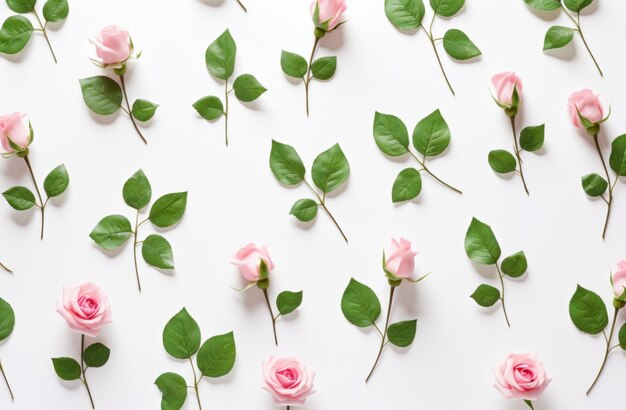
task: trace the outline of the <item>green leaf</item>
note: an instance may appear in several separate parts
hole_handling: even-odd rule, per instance
[[[626,350],[626,323],[624,323],[620,329],[618,334],[618,338],[620,347],[624,350]]]
[[[380,150],[387,155],[394,157],[400,156],[407,153],[409,144],[408,130],[403,122],[397,117],[376,112],[374,117],[373,132],[375,141]]]
[[[303,291],[298,292],[282,291],[278,296],[276,302],[277,308],[281,315],[286,315],[294,311],[301,305],[303,298]]]
[[[590,5],[593,1],[594,0],[563,0],[563,2],[568,9],[574,12],[579,12],[583,9]]]
[[[5,340],[13,331],[15,324],[15,316],[14,311],[11,306],[8,302],[1,298],[0,299],[0,341]]]
[[[570,317],[575,326],[583,332],[594,335],[602,332],[608,324],[608,316],[605,304],[601,298],[595,293],[577,285],[576,291],[570,301],[569,308]]]
[[[483,307],[490,307],[494,305],[500,298],[500,291],[496,288],[492,286],[484,284],[478,285],[478,287],[470,297],[475,300],[477,304]]]
[[[102,343],[94,343],[87,347],[84,352],[84,360],[87,366],[96,368],[104,366],[107,362],[110,356],[110,349]]]
[[[69,177],[68,173],[64,164],[57,167],[50,172],[46,177],[44,181],[44,189],[46,193],[49,198],[56,197],[62,194],[67,188],[69,184]]]
[[[233,84],[233,88],[236,96],[240,101],[247,102],[252,102],[258,98],[268,90],[261,84],[258,81],[253,75],[249,74],[243,74],[236,78]]]
[[[194,355],[199,349],[201,341],[201,336],[200,329],[197,323],[189,314],[185,308],[184,308],[169,320],[164,329],[162,339],[165,350],[172,356],[179,359],[187,359]]]
[[[527,268],[527,260],[525,255],[523,251],[520,251],[506,258],[502,261],[501,268],[503,273],[508,276],[515,278],[522,276],[526,272]]]
[[[295,53],[288,52],[283,50],[281,54],[281,68],[285,74],[291,77],[298,78],[303,78],[306,74],[308,67],[307,60],[306,62],[305,58]]]
[[[304,180],[305,170],[304,164],[294,148],[291,146],[272,140],[272,144],[270,156],[270,167],[275,177],[282,183],[286,185],[294,185],[298,184]]]
[[[512,154],[505,150],[494,150],[489,153],[488,158],[489,164],[494,171],[498,173],[508,173],[512,172],[516,170],[517,162],[515,158]]]
[[[316,217],[318,209],[318,204],[314,201],[310,199],[301,199],[296,201],[290,210],[290,214],[295,216],[299,220],[304,222],[308,222],[312,220]]]
[[[123,96],[122,91],[117,82],[110,78],[105,76],[96,76],[79,80],[82,92],[83,98],[88,107],[95,113],[101,115],[111,115],[120,109]]]
[[[218,97],[214,96],[208,96],[200,99],[193,104],[193,106],[196,110],[200,116],[207,120],[212,121],[217,119],[221,117],[224,113],[224,108],[222,102]]]
[[[575,34],[574,30],[568,27],[558,26],[552,26],[547,31],[544,39],[544,43],[543,50],[547,50],[561,48],[565,46],[571,42]]]
[[[150,201],[152,192],[150,183],[141,168],[126,181],[123,187],[123,196],[125,203],[134,209],[139,210],[143,209]]]
[[[392,199],[393,203],[408,201],[414,199],[420,194],[422,187],[421,175],[419,171],[413,168],[406,168],[399,173],[393,185],[392,192]]]
[[[408,347],[413,341],[415,337],[416,333],[416,328],[417,320],[412,320],[408,321],[403,321],[391,324],[387,331],[387,335],[389,342],[396,346],[401,347]]]
[[[496,238],[492,230],[489,226],[475,218],[473,218],[466,234],[464,245],[466,253],[471,260],[477,263],[488,265],[496,264],[501,255],[501,250]]]
[[[335,74],[337,62],[337,58],[333,56],[331,57],[324,57],[316,59],[311,65],[311,72],[314,78],[321,80],[328,80]]]
[[[36,3],[36,0],[7,0],[8,5],[11,10],[17,13],[25,13],[32,12]]]
[[[584,190],[589,196],[594,197],[598,197],[604,194],[608,187],[608,182],[601,176],[596,173],[592,173],[582,177],[582,185]]]
[[[534,152],[538,150],[543,146],[545,137],[545,125],[541,125],[537,126],[530,126],[523,129],[520,134],[520,142],[521,148],[529,152]]]
[[[538,10],[547,11],[555,10],[560,8],[561,6],[560,0],[524,0],[529,6]]]
[[[312,167],[312,179],[316,186],[325,193],[331,192],[344,183],[348,178],[350,170],[349,164],[338,143],[320,154],[314,161]]]
[[[56,22],[61,21],[67,18],[69,13],[69,6],[67,0],[47,0],[43,7],[43,15],[46,21],[51,22]]]
[[[224,80],[228,80],[234,72],[235,61],[236,57],[236,45],[228,29],[227,29],[212,43],[209,46],[206,51],[205,56],[206,65],[211,75],[218,79]]]
[[[430,0],[431,7],[436,14],[446,17],[450,17],[454,15],[459,12],[462,8],[466,0]]]
[[[478,47],[475,45],[463,31],[456,29],[450,29],[445,34],[443,40],[443,45],[445,50],[449,56],[455,59],[463,61],[476,57],[482,54]]]
[[[35,195],[28,188],[21,186],[16,186],[9,189],[2,194],[11,207],[19,211],[27,210],[31,208],[36,205]]]
[[[133,117],[139,121],[146,122],[150,120],[154,115],[159,105],[143,99],[136,99],[132,106],[131,112]]]
[[[161,410],[180,410],[184,405],[187,395],[187,383],[183,377],[174,373],[163,373],[156,379],[155,384],[162,393]]]
[[[160,235],[152,234],[147,237],[143,242],[142,247],[142,255],[145,261],[151,266],[162,269],[174,269],[174,262],[172,248],[168,241]]]
[[[21,51],[27,44],[34,30],[34,29],[30,20],[23,16],[16,15],[6,19],[0,29],[0,53],[13,55]]]
[[[234,366],[236,358],[236,347],[233,332],[212,337],[206,340],[198,352],[197,359],[197,365],[203,376],[214,378],[225,376],[231,371]]]
[[[381,306],[378,298],[374,292],[370,288],[352,278],[343,294],[341,302],[341,308],[344,315],[349,322],[358,327],[365,327],[372,326],[380,315],[381,311]]]
[[[413,144],[417,151],[426,156],[435,156],[439,155],[445,151],[449,145],[451,136],[449,128],[446,122],[442,116],[440,110],[437,109],[418,123],[414,129],[413,134]]]
[[[187,201],[187,192],[179,192],[164,195],[157,199],[150,209],[149,220],[158,227],[164,228],[172,226],[179,222],[185,212]]]
[[[612,148],[609,160],[611,168],[620,176],[626,176],[626,133],[616,138],[612,143]]]
[[[58,358],[53,358],[52,360],[54,369],[59,378],[63,380],[69,381],[78,380],[81,376],[81,370],[80,366],[78,362],[72,358],[66,357],[62,357]]]
[[[95,241],[97,245],[106,250],[113,250],[122,246],[133,234],[132,228],[129,220],[125,217],[121,215],[111,215],[102,219],[96,226],[89,235],[91,239]]]
[[[385,13],[390,22],[399,30],[413,30],[420,27],[425,13],[425,7],[422,0],[385,0]]]

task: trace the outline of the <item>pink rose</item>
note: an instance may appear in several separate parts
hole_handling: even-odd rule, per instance
[[[584,89],[584,90],[573,93],[568,100],[572,124],[576,127],[581,128],[587,128],[581,123],[578,113],[579,111],[582,116],[594,124],[596,124],[602,121],[604,116],[603,108],[598,96],[588,89]]]
[[[395,239],[391,239],[391,246],[388,253],[386,255],[386,269],[396,277],[405,279],[410,278],[414,271],[415,267],[414,258],[417,253],[411,250],[411,243],[408,239],[401,238],[399,241]]]
[[[507,106],[511,106],[514,89],[516,87],[519,97],[521,98],[523,87],[522,80],[514,72],[503,72],[493,76],[491,81],[495,89],[497,101],[501,104]]]
[[[314,374],[310,373],[296,358],[283,358],[271,357],[262,364],[264,383],[263,388],[271,393],[275,402],[281,406],[302,406],[308,396],[314,393],[313,384]]]
[[[509,353],[506,358],[494,371],[496,379],[496,384],[494,385],[503,395],[507,399],[537,400],[541,395],[551,381],[547,376],[543,365],[536,354],[526,353],[514,354],[516,353]]]
[[[612,279],[613,286],[615,297],[619,299],[623,294],[625,290],[626,286],[626,261],[622,261],[618,263],[618,271],[613,274]]]
[[[347,8],[346,0],[313,0],[310,7],[311,14],[316,28],[318,28],[326,32],[333,31],[342,21],[343,14]],[[319,14],[317,20],[315,14],[316,6],[319,10]]]
[[[88,40],[96,47],[96,54],[105,65],[116,64],[125,62],[130,56],[132,52],[132,49],[130,41],[129,32],[116,25],[110,25],[103,28],[99,33],[95,39]]]
[[[1,116],[0,117],[0,142],[3,148],[6,153],[12,153],[16,151],[12,148],[9,139],[16,145],[24,149],[26,149],[32,141],[28,117],[24,114],[18,112]]]
[[[268,252],[268,249],[266,245],[259,247],[252,243],[251,243],[238,250],[234,257],[235,260],[232,263],[237,266],[239,271],[246,281],[251,282],[258,282],[260,275],[260,269],[261,259],[265,262],[268,272],[270,272],[274,269],[274,265]]]
[[[100,328],[112,321],[111,316],[111,308],[107,297],[98,286],[92,283],[88,283],[75,287],[64,287],[63,292],[63,303],[57,303],[57,310],[65,319],[69,327],[79,333],[93,337],[97,336]]]

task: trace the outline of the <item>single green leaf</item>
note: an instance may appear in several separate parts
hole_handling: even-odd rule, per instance
[[[314,161],[312,167],[312,179],[316,186],[325,193],[331,192],[340,186],[348,179],[350,168],[348,161],[338,143],[320,154]]]
[[[44,181],[44,189],[46,193],[49,198],[56,197],[62,194],[67,188],[69,184],[69,177],[68,173],[64,164],[57,167],[50,172],[46,177]]]
[[[492,265],[497,263],[501,255],[501,250],[496,238],[490,226],[489,226],[475,218],[473,218],[466,234],[464,246],[468,257],[474,262],[487,265]]]
[[[84,360],[87,366],[96,368],[104,366],[107,362],[110,356],[110,349],[102,343],[94,343],[87,347],[84,352]]]
[[[529,6],[538,10],[547,11],[555,10],[560,8],[561,6],[560,0],[524,0]]]
[[[252,102],[258,98],[268,90],[261,84],[258,81],[253,75],[249,74],[243,74],[236,78],[233,84],[233,88],[236,96],[240,101],[247,102]]]
[[[208,96],[200,99],[193,104],[193,106],[201,117],[207,120],[212,121],[217,119],[221,117],[224,113],[224,108],[222,102],[218,97],[214,96]]]
[[[139,210],[143,209],[150,201],[152,192],[150,183],[141,168],[126,181],[123,187],[123,196],[125,203],[134,209]]]
[[[303,291],[296,292],[284,291],[278,295],[276,302],[277,308],[281,315],[286,315],[294,311],[301,305],[303,298]]]
[[[122,91],[117,82],[106,76],[96,76],[79,80],[82,92],[83,98],[90,110],[99,115],[111,115],[120,109],[123,97]]]
[[[425,13],[425,7],[422,0],[385,0],[385,13],[390,22],[399,30],[413,30],[420,27]]]
[[[272,140],[272,144],[270,156],[270,167],[275,177],[282,183],[286,185],[294,185],[298,184],[304,180],[305,170],[304,164],[294,148],[291,146]]]
[[[580,330],[586,333],[594,335],[602,332],[608,324],[608,316],[605,304],[601,298],[595,293],[577,285],[576,291],[570,301],[569,308],[570,317],[575,326]]]
[[[397,117],[376,112],[374,117],[373,132],[375,141],[380,150],[387,155],[394,157],[408,153],[409,140],[408,131],[404,123]]]
[[[324,57],[316,59],[311,65],[311,72],[314,78],[321,80],[328,80],[335,74],[337,63],[337,58],[333,56],[331,57]]]
[[[56,22],[61,21],[67,18],[69,13],[69,6],[67,0],[47,0],[43,7],[43,15],[46,21],[51,22]]]
[[[132,228],[129,220],[125,217],[121,215],[110,215],[99,221],[99,222],[89,235],[91,239],[95,241],[97,245],[106,250],[113,250],[122,246],[133,234]]]
[[[164,329],[162,337],[164,347],[167,352],[172,356],[179,359],[187,359],[194,355],[199,349],[201,341],[201,336],[200,329],[197,323],[189,314],[185,308],[184,308],[169,320]]]
[[[54,369],[59,378],[63,380],[69,381],[78,380],[81,376],[81,369],[79,363],[75,359],[67,357],[61,357],[59,358],[53,358],[52,360]]]
[[[341,302],[341,308],[344,315],[349,322],[358,327],[366,327],[374,325],[381,312],[381,306],[378,298],[372,289],[352,278],[343,294]]]
[[[463,31],[456,29],[450,29],[445,34],[443,40],[443,45],[445,50],[449,56],[455,59],[463,61],[476,57],[482,54],[478,47],[475,45]]]
[[[417,320],[411,320],[409,321],[403,321],[391,324],[387,331],[387,335],[389,342],[396,346],[401,347],[407,347],[412,344],[416,334],[416,328]]]
[[[25,13],[32,12],[36,3],[36,0],[7,0],[8,5],[11,10],[17,13]]]
[[[150,209],[149,219],[155,226],[163,228],[172,226],[180,221],[186,209],[187,199],[187,192],[178,192],[164,195],[157,199]]]
[[[8,302],[1,298],[0,299],[0,341],[5,340],[13,331],[15,324],[15,316],[14,311],[11,306]]]
[[[139,121],[146,122],[150,120],[154,115],[159,105],[143,99],[136,99],[132,106],[131,112],[133,117]]]
[[[225,376],[231,371],[234,366],[236,358],[236,347],[233,332],[212,337],[205,341],[198,352],[197,359],[197,365],[203,376],[214,378]]]
[[[483,307],[490,307],[494,305],[500,298],[500,291],[496,288],[492,286],[484,284],[478,285],[478,287],[470,297],[475,300],[477,304]]]
[[[421,173],[414,168],[406,168],[399,173],[392,187],[392,199],[393,203],[408,201],[414,199],[420,194],[422,187]]]
[[[508,276],[515,278],[522,276],[526,272],[527,268],[527,260],[525,255],[523,251],[520,251],[506,258],[502,261],[501,268],[503,273]]]
[[[284,73],[289,76],[296,78],[303,78],[306,74],[308,67],[307,60],[306,62],[305,58],[295,53],[288,52],[283,50],[281,53],[281,67]]]
[[[565,46],[571,42],[574,36],[575,32],[574,30],[568,27],[558,26],[552,26],[547,31],[544,39],[544,43],[543,50],[547,50],[561,48]]]
[[[563,2],[568,9],[574,12],[579,12],[583,9],[590,5],[593,1],[594,0],[563,0]]]
[[[624,350],[626,350],[626,323],[624,323],[620,329],[618,334],[618,338],[620,347]]]
[[[301,199],[296,201],[290,211],[290,214],[295,216],[299,220],[304,222],[308,222],[312,220],[316,217],[318,209],[318,204],[314,201],[310,199]]]
[[[34,30],[34,29],[30,20],[23,16],[15,15],[6,19],[0,29],[0,53],[13,55],[21,51],[27,44]]]
[[[448,126],[445,120],[442,116],[440,110],[437,109],[418,123],[414,129],[413,134],[413,144],[417,151],[426,156],[437,156],[444,152],[447,148],[450,142],[451,134]]]
[[[162,269],[174,269],[174,261],[172,249],[170,244],[166,239],[159,235],[151,234],[143,241],[142,248],[142,255],[145,261],[151,266]]]
[[[212,43],[208,47],[205,54],[205,59],[206,65],[211,75],[218,79],[227,80],[233,75],[236,56],[236,45],[234,40],[231,35],[229,30],[227,29]]]
[[[505,150],[494,150],[489,153],[488,158],[488,162],[491,167],[495,172],[500,173],[508,173],[512,172],[516,170],[517,162],[514,156],[509,152]]]
[[[626,176],[626,133],[616,138],[612,143],[612,148],[609,160],[611,168],[620,176]]]
[[[161,410],[180,410],[183,406],[186,400],[187,394],[187,383],[183,377],[174,373],[163,373],[156,379],[155,383],[162,394]]]
[[[537,126],[530,126],[523,129],[520,134],[520,142],[521,148],[529,152],[534,152],[539,150],[543,146],[545,137],[545,125],[541,125]]]
[[[601,176],[596,173],[592,173],[584,176],[581,178],[582,184],[584,190],[589,196],[594,197],[598,197],[604,194],[608,187],[608,182]]]
[[[28,188],[21,186],[16,186],[9,189],[2,194],[10,206],[16,210],[21,211],[27,210],[31,208],[36,205],[35,195]]]
[[[464,5],[465,0],[430,0],[431,7],[436,14],[446,17],[450,17],[454,15],[460,11]]]

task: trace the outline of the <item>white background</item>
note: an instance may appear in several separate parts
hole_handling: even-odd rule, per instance
[[[578,333],[568,317],[568,302],[578,283],[599,293],[610,303],[609,269],[625,256],[623,233],[626,228],[624,183],[617,184],[615,210],[605,243],[599,238],[606,208],[602,202],[588,199],[580,186],[581,175],[602,171],[590,138],[570,126],[565,103],[571,92],[588,87],[594,89],[615,114],[603,127],[601,142],[608,158],[609,142],[625,129],[626,100],[622,78],[625,59],[613,36],[626,18],[626,2],[597,0],[582,17],[583,28],[607,76],[602,80],[578,39],[557,57],[542,53],[543,35],[551,24],[568,25],[565,15],[538,16],[521,1],[471,0],[455,19],[435,21],[435,34],[441,37],[448,27],[462,28],[483,51],[483,57],[468,65],[442,58],[458,95],[453,98],[445,86],[424,32],[406,35],[395,30],[384,15],[383,1],[351,1],[345,26],[323,39],[317,56],[338,55],[338,69],[332,81],[311,83],[312,117],[304,117],[304,85],[288,81],[279,66],[281,48],[308,56],[313,39],[307,0],[247,1],[248,15],[232,0],[162,2],[111,0],[72,2],[69,20],[49,34],[60,61],[54,66],[42,36],[36,34],[18,57],[0,58],[0,112],[29,112],[36,135],[30,156],[40,181],[51,168],[65,162],[72,178],[68,192],[48,208],[45,241],[39,242],[39,215],[35,212],[18,213],[4,203],[0,205],[0,256],[16,273],[0,275],[0,295],[13,305],[18,319],[13,335],[0,346],[0,354],[17,396],[14,404],[0,385],[0,408],[88,409],[88,398],[81,384],[61,382],[54,373],[50,357],[79,355],[79,335],[70,331],[54,309],[64,286],[94,281],[109,294],[115,320],[96,338],[113,349],[107,366],[87,372],[98,409],[155,409],[160,405],[160,393],[153,382],[161,372],[174,371],[191,380],[189,364],[171,359],[162,348],[161,333],[166,321],[185,305],[200,324],[204,338],[234,329],[238,356],[234,371],[223,380],[201,382],[201,397],[206,409],[273,409],[270,395],[261,389],[261,361],[271,355],[296,355],[316,373],[316,394],[306,401],[306,409],[525,409],[520,401],[506,402],[493,387],[492,367],[510,351],[538,351],[553,381],[536,409],[600,409],[623,403],[624,353],[614,352],[595,391],[587,399],[584,393],[598,369],[604,350],[603,338]],[[177,269],[171,277],[139,263],[145,292],[137,293],[130,242],[122,251],[106,255],[87,236],[101,217],[115,213],[134,216],[120,196],[124,181],[142,167],[152,183],[154,198],[169,192],[189,190],[188,211],[180,224],[164,234],[173,245]],[[393,321],[418,317],[418,334],[409,349],[387,348],[370,384],[363,383],[380,343],[376,333],[357,329],[346,321],[340,310],[340,297],[351,276],[371,286],[386,306],[388,288],[380,267],[381,251],[392,237],[408,237],[419,251],[416,273],[434,273],[417,286],[402,284],[393,313]],[[439,107],[453,132],[450,149],[430,165],[441,177],[464,190],[462,197],[425,178],[420,200],[394,207],[389,196],[395,175],[412,161],[391,161],[378,150],[371,135],[374,110],[397,115],[410,127]],[[127,82],[131,98],[145,98],[161,104],[153,122],[143,130],[150,143],[144,147],[123,114],[101,119],[91,114],[82,99],[78,79],[103,73],[86,58],[94,53],[86,39],[111,22],[128,28],[143,58],[130,64]],[[295,200],[309,195],[304,185],[291,190],[279,185],[267,166],[272,138],[295,146],[309,169],[316,155],[339,141],[351,164],[350,182],[327,202],[351,240],[347,246],[324,213],[306,228],[287,213]],[[489,95],[490,76],[502,70],[516,71],[524,80],[524,100],[518,127],[546,123],[546,146],[540,154],[523,154],[531,196],[525,196],[519,178],[498,178],[486,164],[488,150],[512,146],[508,120]],[[223,119],[213,124],[199,118],[190,105],[204,95],[221,95],[224,88],[207,73],[204,61],[205,48],[228,27],[239,46],[235,74],[253,73],[270,91],[248,107],[232,99],[230,147],[223,147]],[[507,329],[500,306],[492,311],[480,308],[468,297],[479,283],[498,284],[493,269],[474,266],[463,251],[463,237],[473,215],[492,226],[506,255],[524,249],[530,263],[524,279],[505,283],[512,328]],[[250,242],[269,245],[275,264],[270,292],[304,289],[304,302],[298,313],[278,322],[280,348],[273,346],[269,317],[258,289],[240,295],[229,288],[241,284],[230,257],[238,248]],[[23,161],[13,158],[0,163],[0,189],[31,184]],[[184,408],[197,408],[191,394]],[[2,3],[0,17],[12,14]],[[147,236],[152,230],[147,223],[140,232]]]

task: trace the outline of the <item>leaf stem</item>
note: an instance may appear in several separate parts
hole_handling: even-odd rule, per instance
[[[505,289],[504,285],[503,276],[504,276],[500,270],[500,269],[496,260],[496,266],[501,285],[501,297],[500,299],[502,303],[503,310],[506,321],[509,328],[511,327],[506,307],[505,300]]]
[[[11,400],[14,401],[14,395],[10,385],[4,369],[0,360],[0,372],[1,372],[4,379],[6,385],[10,394]]]
[[[609,196],[608,200],[604,200],[607,202],[607,212],[606,216],[602,236],[602,238],[604,241],[606,233],[611,212],[613,200],[613,190],[614,186],[611,181],[610,175],[599,144],[597,132],[593,137],[595,146],[603,166],[604,171],[606,176],[609,188]]]
[[[34,9],[33,8],[33,12],[41,28],[41,30],[49,47],[51,53],[55,64],[58,63],[55,53],[53,49],[47,33],[47,32],[46,28],[47,22],[45,26],[42,22],[36,10]]]
[[[85,341],[85,335],[81,333],[81,360],[80,364],[81,366],[82,378],[81,380],[85,386],[88,393],[92,409],[95,409],[95,407],[91,391],[90,390],[86,376],[86,369],[84,361]]]
[[[133,250],[134,260],[134,264],[137,282],[139,292],[141,292],[141,286],[138,268],[137,256],[138,236],[138,229],[141,224],[138,223],[139,215],[139,210],[137,210],[136,216],[136,220],[134,234],[134,243]]]
[[[620,309],[615,308],[614,314],[612,322],[609,336],[606,341],[606,350],[602,364],[598,373],[592,384],[586,393],[587,397],[588,396],[598,381],[603,371],[607,361],[609,354],[611,350],[610,346],[610,342],[613,336],[615,328],[617,316]]]
[[[197,401],[199,408],[199,410],[202,410],[202,405],[200,399],[198,385],[200,380],[197,377],[195,367],[191,358],[192,357],[189,357],[189,361],[191,365],[193,373],[194,379],[194,383],[193,388],[194,388]]]
[[[6,266],[0,262],[0,267],[9,273],[13,273],[13,271]]]
[[[335,218],[326,206],[325,203],[325,198],[322,198],[308,182],[308,181],[304,180],[305,183],[317,198],[319,200],[319,204],[324,210],[331,219],[339,231],[346,243],[348,243],[348,241],[347,237],[340,226]]]
[[[450,90],[453,96],[455,96],[455,92],[449,80],[446,72],[444,68],[439,54],[435,43],[436,39],[434,37],[432,33],[432,27],[435,19],[435,15],[433,15],[433,19],[431,21],[430,27],[428,32],[423,26],[425,32],[428,37],[431,44],[437,60],[439,66],[446,82],[448,87]]]
[[[577,12],[577,17],[576,19],[569,13],[565,7],[561,3],[561,7],[570,20],[574,23],[576,27],[575,31],[579,34],[583,43],[594,63],[599,73],[602,78],[604,76],[602,71],[598,63],[587,42],[582,30],[580,23],[580,12]]]
[[[130,104],[129,101],[125,83],[125,78],[123,74],[119,75],[120,79],[121,86],[128,111],[127,112],[135,129],[138,134],[138,135],[145,144],[147,144],[147,141],[141,132],[138,126],[132,113],[132,109]]]
[[[278,316],[275,317],[271,305],[268,294],[267,289],[263,289],[263,294],[270,314],[272,322],[273,330],[275,345],[278,346],[278,342],[276,328],[276,320]]]
[[[518,142],[515,121],[516,117],[512,116],[510,119],[513,137],[514,143],[515,152],[519,165],[519,173],[521,177],[523,184],[525,192],[530,196],[529,192],[524,175],[522,161],[520,153],[521,151],[519,147]]]
[[[425,164],[425,162],[421,160],[414,154],[410,150],[408,151],[411,155],[422,167],[424,171],[425,171],[438,182],[443,185],[457,193],[462,195],[464,193],[458,189],[450,185],[442,180],[438,177],[432,172],[430,170]]]
[[[228,146],[228,120],[229,106],[228,93],[229,95],[228,86],[228,81],[225,81],[225,108],[224,112],[225,122],[225,145]]]
[[[244,11],[245,12],[247,13],[247,9],[241,1],[242,0],[237,0],[237,1],[240,6]]]
[[[377,365],[378,364],[382,354],[382,352],[386,344],[387,333],[389,325],[392,306],[395,290],[396,286],[390,286],[390,292],[389,301],[386,320],[385,325],[384,332],[382,336],[381,343],[378,353],[377,357],[373,366],[365,381],[366,383],[370,380]]]
[[[45,213],[45,207],[48,202],[44,203],[35,176],[32,166],[29,159],[28,155],[23,157],[29,171],[32,180],[39,200],[40,206],[39,206],[41,213],[41,228],[40,239],[43,240],[44,233]]]
[[[307,72],[304,81],[305,86],[306,108],[306,112],[308,118],[309,116],[309,85],[312,78],[311,73],[311,67],[313,60],[318,44],[321,39],[315,36],[314,44],[311,52],[308,64]]]

